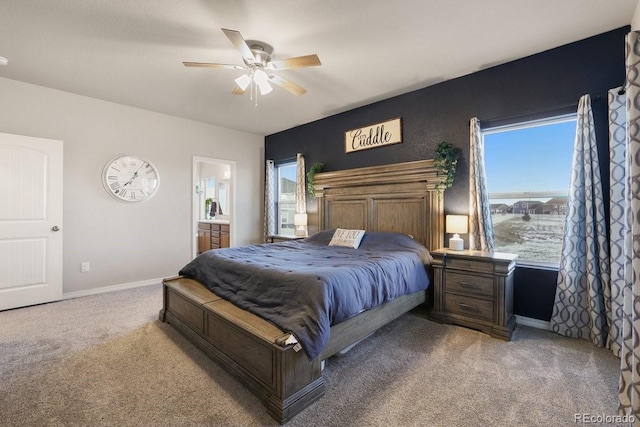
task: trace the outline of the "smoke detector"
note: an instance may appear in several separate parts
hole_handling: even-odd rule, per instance
[[[8,60],[5,58],[1,56],[0,57],[0,65],[6,65],[8,64]]]

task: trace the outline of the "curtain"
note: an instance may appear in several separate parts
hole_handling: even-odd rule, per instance
[[[607,339],[606,345],[617,357],[621,357],[622,341],[622,325],[624,309],[623,293],[630,263],[631,252],[628,247],[629,241],[626,233],[630,226],[630,218],[627,201],[629,190],[628,172],[626,95],[620,86],[608,92],[609,121],[610,185],[610,218],[609,222],[610,236],[610,286],[605,289],[605,304],[608,324],[610,329]]]
[[[265,170],[265,204],[264,226],[265,242],[268,235],[276,235],[275,214],[275,193],[274,160],[267,160]]]
[[[297,221],[295,221],[296,233],[297,236],[308,236],[306,209],[306,192],[305,169],[305,159],[302,153],[297,153],[296,184],[296,208],[295,212]]]
[[[306,195],[305,172],[305,159],[302,153],[297,153],[296,188],[296,208],[295,213],[300,214],[306,214]]]
[[[551,321],[552,330],[567,336],[588,339],[600,347],[605,346],[609,330],[604,304],[605,288],[609,287],[609,257],[606,230],[605,210],[594,126],[589,94],[582,96],[578,105],[576,132],[568,204],[555,299]]]
[[[492,251],[495,248],[492,223],[489,200],[486,181],[486,175],[484,157],[484,143],[481,137],[480,123],[477,118],[472,118],[470,124],[470,147],[469,186],[470,190],[469,207],[469,249],[474,250]]]
[[[612,236],[616,239],[624,241],[624,246],[626,253],[624,270],[622,337],[620,386],[620,405],[619,410],[621,415],[634,415],[637,420],[640,415],[640,376],[638,370],[640,363],[640,218],[640,32],[630,32],[626,39],[626,80],[627,131],[626,146],[627,158],[625,162],[626,170],[626,181],[624,198],[626,210],[629,220],[622,236]]]

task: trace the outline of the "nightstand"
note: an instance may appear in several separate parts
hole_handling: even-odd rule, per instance
[[[434,308],[431,314],[433,320],[443,323],[453,323],[482,331],[496,338],[509,340],[515,327],[515,317],[513,313],[513,282],[516,254],[463,250],[438,249],[432,252],[434,273]]]

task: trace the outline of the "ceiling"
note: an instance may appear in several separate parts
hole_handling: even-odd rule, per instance
[[[144,0],[9,0],[0,2],[0,54],[10,62],[0,68],[0,76],[86,96],[240,130],[266,135],[529,55],[630,24],[638,0],[402,0]],[[220,28],[236,29],[247,39],[264,41],[274,47],[273,60],[317,53],[323,66],[280,71],[280,75],[308,89],[299,98],[278,87],[254,104],[247,95],[231,95],[235,80],[243,71],[184,67],[182,61],[229,63],[243,65],[240,55]]]

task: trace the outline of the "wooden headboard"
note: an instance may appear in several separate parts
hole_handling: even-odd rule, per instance
[[[441,248],[444,242],[443,199],[435,188],[437,172],[433,164],[433,160],[418,161],[321,173],[315,175],[314,186],[318,204],[319,229],[343,228],[404,233],[412,236],[430,250]]]

